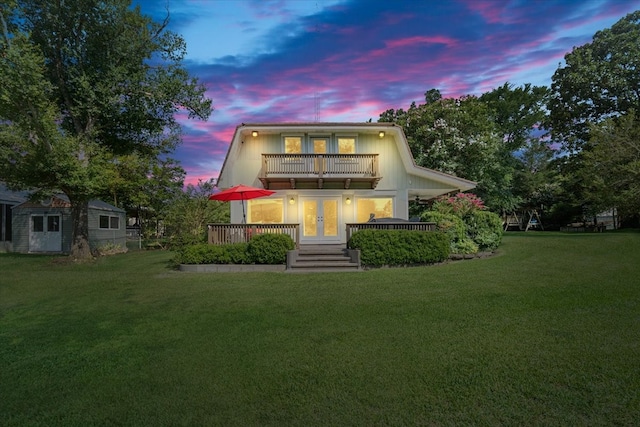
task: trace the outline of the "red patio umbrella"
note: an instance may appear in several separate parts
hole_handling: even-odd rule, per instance
[[[244,204],[244,200],[248,200],[267,196],[275,193],[274,191],[242,185],[238,185],[219,192],[210,196],[208,200],[227,201],[241,201],[243,210],[243,222],[246,223],[246,217]]]

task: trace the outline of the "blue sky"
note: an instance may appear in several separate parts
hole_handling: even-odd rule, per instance
[[[145,14],[162,21],[169,10],[170,29],[185,37],[188,52],[186,66],[206,87],[215,109],[207,122],[182,120],[184,131],[183,143],[174,154],[187,172],[187,184],[217,177],[234,130],[241,123],[270,122],[290,122],[375,121],[387,109],[407,109],[412,102],[421,103],[427,90],[437,88],[445,96],[479,95],[508,82],[518,86],[527,83],[550,86],[552,75],[572,48],[590,42],[597,31],[608,28],[628,13],[640,9],[640,0],[133,0]]]

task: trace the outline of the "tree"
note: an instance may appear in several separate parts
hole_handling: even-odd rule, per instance
[[[0,177],[14,188],[37,189],[41,193],[61,191],[69,197],[72,206],[73,230],[71,256],[83,258],[91,256],[88,240],[88,201],[104,193],[113,182],[114,165],[128,155],[137,155],[152,163],[173,151],[180,141],[180,127],[175,117],[178,110],[185,110],[190,118],[207,119],[211,112],[211,101],[205,97],[205,88],[189,75],[182,64],[187,47],[180,36],[166,30],[167,21],[159,24],[140,14],[140,7],[131,8],[130,0],[69,0],[65,1],[17,0],[0,6],[0,16],[3,32],[0,44]]]
[[[209,196],[213,193],[215,183],[213,179],[206,181],[199,180],[197,185],[189,184],[184,191],[171,203],[165,218],[168,237],[175,245],[199,243],[206,241],[207,223],[228,223],[230,219],[230,212],[229,203],[209,200]]]
[[[575,48],[565,56],[565,66],[558,68],[552,78],[552,93],[549,104],[550,116],[546,126],[550,128],[554,140],[562,143],[571,153],[579,151],[589,140],[590,124],[597,123],[605,119],[622,115],[631,109],[640,110],[640,31],[640,11],[635,11],[622,18],[610,28],[596,32],[592,42]]]
[[[640,214],[640,118],[633,109],[629,113],[617,119],[609,119],[591,126],[590,134],[589,149],[584,151],[582,176],[589,186],[589,190],[586,201],[592,206],[595,213],[615,207],[622,218],[630,218]]]
[[[425,104],[417,105],[413,103],[408,110],[388,110],[381,114],[380,121],[390,121],[403,126],[410,147],[417,164],[478,182],[477,192],[491,209],[500,211],[512,203],[505,194],[504,189],[510,187],[512,172],[506,168],[501,147],[500,135],[491,119],[491,112],[486,103],[474,96],[465,96],[458,98],[442,98],[437,90],[433,89],[425,93]]]
[[[556,190],[554,171],[551,162],[555,153],[550,147],[545,134],[540,128],[546,117],[546,105],[548,101],[549,88],[527,84],[516,87],[508,83],[480,96],[480,100],[486,103],[491,111],[492,118],[497,130],[502,137],[502,154],[506,168],[513,171],[512,188],[506,189],[515,207],[536,207],[552,204]]]

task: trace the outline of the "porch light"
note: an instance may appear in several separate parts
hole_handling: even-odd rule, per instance
[[[292,196],[289,200],[289,204],[292,205],[296,204],[295,203],[295,198],[293,197]]]
[[[384,131],[380,131],[379,133],[379,137],[382,138],[385,136],[385,132]]]
[[[349,197],[347,197],[345,201],[346,204],[349,205],[351,204],[351,198]]]
[[[252,131],[252,137],[254,137],[254,138],[258,136],[258,132],[256,131]]]

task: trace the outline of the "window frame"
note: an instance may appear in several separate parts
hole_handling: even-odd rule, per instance
[[[101,230],[120,230],[120,216],[116,215],[111,215],[105,214],[107,215],[100,214],[98,220],[98,228]],[[107,223],[107,227],[104,227],[102,222],[104,217],[105,218],[106,218]],[[117,223],[117,227],[112,227],[114,218],[115,219]]]

